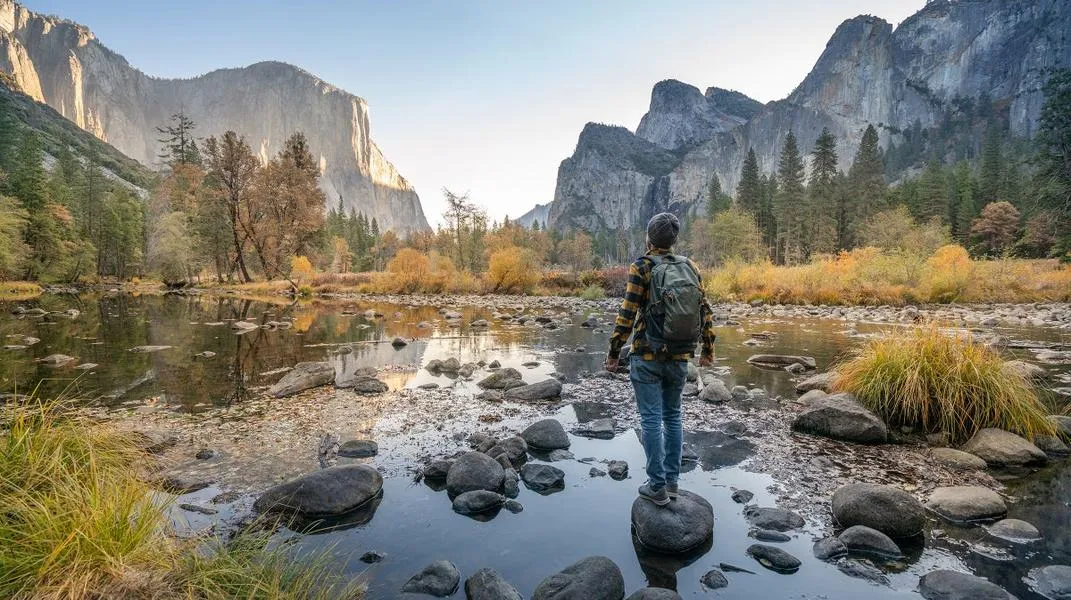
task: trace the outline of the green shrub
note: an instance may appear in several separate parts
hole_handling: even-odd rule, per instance
[[[1007,430],[1031,439],[1041,435],[1055,435],[1055,427],[1047,418],[1048,412],[1039,400],[1032,382],[1020,374],[1004,367],[1004,360],[999,353],[963,334],[950,335],[933,326],[923,328],[894,332],[869,340],[847,360],[834,367],[838,375],[832,387],[836,391],[851,392],[865,406],[893,426],[912,426],[927,432],[946,432],[955,443],[964,442],[980,429],[991,427]]]
[[[599,300],[605,298],[605,292],[601,286],[597,285],[590,285],[581,292],[580,297],[585,300]]]

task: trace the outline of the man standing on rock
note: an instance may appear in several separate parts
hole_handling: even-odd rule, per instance
[[[671,249],[678,237],[680,224],[676,216],[668,212],[653,216],[647,227],[646,254],[631,264],[625,296],[618,314],[605,365],[606,371],[617,372],[621,350],[631,333],[635,332],[630,359],[630,377],[635,393],[642,424],[642,440],[646,457],[647,483],[639,488],[639,495],[662,507],[678,496],[678,479],[681,467],[682,445],[681,394],[687,379],[688,361],[694,357],[697,341],[702,338],[702,351],[698,366],[712,366],[714,337],[712,309],[704,296],[699,269],[689,258],[672,254]]]

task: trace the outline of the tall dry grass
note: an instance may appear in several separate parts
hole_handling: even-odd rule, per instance
[[[230,543],[215,542],[200,546],[171,537],[166,516],[167,507],[136,474],[148,458],[132,439],[107,428],[64,418],[62,404],[33,402],[3,409],[0,433],[0,598],[73,600],[115,598],[189,599],[218,600],[237,598],[273,600],[321,599],[359,596],[357,589],[339,584],[324,555],[316,555],[297,562],[284,547],[270,548],[267,537],[243,533]]]
[[[1029,439],[1042,435],[1055,435],[1055,428],[1032,382],[1016,371],[1005,368],[1003,358],[998,352],[962,333],[947,333],[932,325],[927,327],[885,333],[864,343],[851,357],[834,367],[838,375],[833,384],[833,390],[853,393],[862,404],[893,426],[913,426],[929,433],[946,432],[953,442],[964,442],[980,429],[993,427],[1013,432]]]
[[[1022,259],[972,260],[963,248],[952,245],[940,248],[930,257],[911,252],[860,248],[835,255],[819,257],[807,264],[795,266],[776,266],[769,262],[751,263],[732,262],[708,272],[704,279],[707,290],[714,298],[731,301],[762,300],[769,303],[799,304],[865,305],[922,303],[1061,302],[1071,301],[1071,265],[1061,265],[1057,260],[1028,260]]]
[[[32,282],[10,281],[0,281],[0,301],[22,301],[35,298],[41,295],[43,290],[40,285]]]

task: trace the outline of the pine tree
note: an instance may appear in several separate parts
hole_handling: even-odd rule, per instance
[[[163,136],[156,141],[164,145],[161,153],[158,157],[171,168],[178,164],[190,164],[200,166],[203,162],[193,132],[196,128],[196,124],[183,113],[179,112],[171,116],[168,124],[156,127],[156,131]]]
[[[711,218],[717,213],[727,209],[731,206],[731,199],[727,195],[723,193],[720,181],[716,173],[712,177],[708,187],[708,192],[706,210],[707,218]]]
[[[749,149],[742,167],[740,181],[737,187],[736,196],[736,202],[739,207],[750,212],[758,217],[760,212],[763,194],[758,163],[754,149]]]
[[[829,253],[835,251],[839,242],[837,234],[837,187],[838,176],[836,147],[836,140],[828,129],[824,129],[816,142],[812,155],[811,174],[808,185],[808,203],[806,215],[806,235],[809,242],[807,252]]]
[[[883,158],[876,129],[869,124],[863,135],[859,148],[848,174],[850,191],[843,209],[845,216],[844,232],[846,236],[840,246],[846,248],[854,247],[858,242],[858,232],[860,227],[869,220],[870,216],[883,208],[886,191]]]
[[[917,202],[912,208],[916,219],[920,221],[927,221],[935,217],[944,220],[948,213],[947,180],[943,172],[942,163],[934,156],[929,162],[919,182]]]
[[[1071,251],[1071,70],[1064,69],[1054,73],[1044,87],[1046,98],[1038,123],[1038,131],[1035,138],[1037,171],[1035,187],[1038,191],[1039,208],[1050,211],[1058,221],[1055,252],[1064,253]]]
[[[779,189],[775,198],[775,211],[777,226],[777,250],[776,257],[779,262],[790,264],[802,263],[806,258],[804,243],[805,238],[806,192],[804,185],[805,167],[799,152],[795,136],[790,130],[782,147],[777,176]]]
[[[976,218],[978,211],[976,200],[975,184],[969,164],[965,160],[958,162],[954,170],[955,188],[955,211],[951,221],[953,237],[964,244],[968,241],[972,222]]]
[[[985,142],[982,152],[981,158],[979,182],[979,199],[982,205],[996,202],[1001,200],[1001,185],[1003,174],[1003,159],[1001,151],[1001,131],[995,122],[990,122],[987,130]]]

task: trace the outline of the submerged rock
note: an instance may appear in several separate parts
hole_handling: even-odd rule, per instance
[[[675,591],[663,588],[647,587],[639,590],[628,596],[627,600],[681,600],[681,596]]]
[[[991,467],[1017,467],[1045,463],[1048,459],[1044,452],[1022,437],[1006,431],[994,428],[987,428],[978,431],[961,449],[982,459]]]
[[[475,490],[462,493],[453,499],[452,505],[452,509],[459,514],[468,515],[487,512],[499,508],[505,503],[507,499],[504,495],[494,492],[486,490]]]
[[[495,571],[489,568],[484,568],[479,570],[465,581],[466,600],[523,600],[522,595],[510,584]]]
[[[713,536],[714,516],[712,506],[703,497],[686,490],[681,490],[677,499],[662,507],[642,498],[636,498],[632,504],[631,517],[636,537],[644,547],[658,552],[674,554],[682,554],[699,547]]]
[[[1024,580],[1037,593],[1051,600],[1071,600],[1071,566],[1059,565],[1053,565],[1032,569]]]
[[[371,466],[359,464],[331,467],[310,473],[268,489],[254,502],[254,509],[261,513],[275,511],[298,514],[304,516],[326,516],[343,514],[360,506],[378,495],[382,489],[383,479],[379,472]]]
[[[52,354],[36,361],[50,367],[61,367],[78,360],[74,357],[62,354]]]
[[[625,479],[628,477],[629,467],[628,462],[621,460],[611,460],[607,465],[607,472],[612,479],[620,481]]]
[[[763,366],[768,366],[783,367],[795,364],[799,364],[803,366],[807,369],[816,369],[816,360],[812,357],[769,354],[751,355],[747,360],[748,363]]]
[[[335,379],[334,367],[328,362],[301,362],[285,374],[282,379],[268,390],[268,394],[276,399],[292,395],[308,389],[331,384]]]
[[[717,569],[712,569],[703,575],[700,580],[701,584],[705,587],[711,589],[718,589],[726,587],[729,585],[729,581],[721,571]]]
[[[529,426],[521,433],[521,437],[525,440],[530,447],[544,450],[567,449],[570,445],[569,437],[561,423],[555,419],[544,419]]]
[[[730,498],[735,502],[739,504],[746,504],[752,500],[754,496],[754,494],[748,490],[734,490]]]
[[[608,558],[601,556],[592,556],[577,562],[557,573],[546,578],[539,583],[533,593],[531,600],[622,600],[624,596],[624,581],[622,573],[615,563]]]
[[[577,429],[575,433],[582,436],[600,439],[612,439],[615,434],[615,421],[612,417],[608,418],[597,419],[581,425]]]
[[[1034,541],[1041,539],[1041,535],[1038,529],[1033,525],[1025,521],[1009,518],[997,522],[987,528],[988,533],[995,537],[1016,543],[1024,543]]]
[[[847,554],[848,549],[842,541],[836,537],[828,537],[817,541],[813,546],[812,550],[815,557],[825,561]]]
[[[855,525],[842,532],[838,538],[849,551],[878,555],[887,558],[899,557],[902,553],[898,545],[882,532],[862,525]]]
[[[1007,507],[999,494],[987,488],[979,486],[953,486],[937,488],[932,493],[926,507],[946,519],[955,522],[967,522],[992,519],[1002,517],[1007,511]]]
[[[921,533],[926,521],[925,509],[915,497],[899,488],[885,485],[860,483],[844,485],[835,492],[832,499],[832,511],[835,519],[843,527],[862,525],[875,529],[893,538],[902,538],[911,537]]]
[[[374,456],[378,453],[378,445],[375,441],[369,440],[352,440],[344,443],[339,447],[338,454],[340,456],[350,458],[366,458]]]
[[[1011,595],[998,586],[980,577],[965,573],[948,570],[937,570],[922,576],[919,582],[919,593],[927,600],[1014,600]]]
[[[797,415],[792,427],[797,431],[846,441],[873,444],[885,443],[888,436],[887,427],[882,420],[858,403],[851,394],[837,394],[813,400],[805,410]]]
[[[564,481],[565,475],[564,471],[550,465],[534,463],[530,463],[523,466],[520,471],[520,476],[528,488],[540,494],[549,494],[564,489],[565,483]]]
[[[424,594],[439,597],[451,596],[458,589],[460,582],[460,574],[456,567],[451,562],[444,560],[439,560],[428,565],[418,573],[414,575],[402,586],[401,591],[407,593]]]

